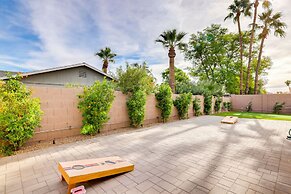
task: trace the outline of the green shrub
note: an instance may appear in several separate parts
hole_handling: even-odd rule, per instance
[[[215,112],[219,112],[221,108],[222,98],[218,96],[215,101],[214,108]]]
[[[139,127],[143,124],[145,113],[146,95],[146,94],[143,90],[139,90],[131,94],[127,102],[127,106],[129,118],[131,122],[131,125],[135,127]]]
[[[158,89],[158,90],[155,95],[156,98],[158,103],[157,106],[161,111],[161,117],[164,123],[165,122],[166,122],[169,117],[171,113],[173,104],[172,97],[172,92],[170,86],[167,84],[161,84]]]
[[[223,102],[223,106],[224,110],[229,111],[231,111],[232,106],[231,102]]]
[[[125,94],[131,93],[135,92],[139,90],[142,90],[146,92],[146,94],[151,94],[149,93],[153,92],[154,86],[154,78],[146,63],[140,64],[134,63],[136,64],[127,64],[125,70],[121,67],[117,69],[117,76],[118,80],[117,85],[118,89],[122,91]]]
[[[202,115],[201,111],[201,107],[200,102],[201,102],[199,98],[195,97],[195,99],[193,101],[193,106],[194,114],[195,116],[199,116]]]
[[[208,115],[211,113],[212,103],[212,96],[210,95],[204,95],[204,112],[207,116]]]
[[[190,93],[182,93],[184,94],[180,94],[174,101],[174,103],[173,101],[175,107],[177,108],[179,117],[180,119],[184,119],[187,118],[187,115],[189,107],[191,103],[192,94]]]
[[[252,103],[251,100],[245,108],[246,112],[251,112],[252,110]]]
[[[34,133],[34,129],[40,125],[41,118],[42,112],[40,108],[40,101],[36,98],[32,98],[31,91],[27,89],[25,85],[19,81],[20,77],[18,76],[14,78],[10,77],[10,78],[6,83],[2,82],[0,84],[0,151],[5,155],[11,155],[15,151],[19,149],[28,139],[32,137]]]
[[[285,102],[281,103],[280,102],[276,102],[273,108],[273,113],[278,114],[279,114],[281,110],[282,110],[284,105],[285,105]]]
[[[114,89],[112,83],[107,81],[105,79],[101,82],[97,81],[90,87],[85,87],[83,94],[79,95],[80,100],[79,103],[78,108],[81,110],[83,118],[83,126],[81,130],[81,134],[88,135],[93,135],[100,132],[101,127],[102,128],[103,124],[109,120],[108,112],[109,113],[112,103],[114,99]]]

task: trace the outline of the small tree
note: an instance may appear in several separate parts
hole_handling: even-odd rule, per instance
[[[252,112],[252,103],[251,100],[245,108],[246,112]]]
[[[172,92],[170,86],[167,84],[161,84],[158,89],[158,90],[155,95],[158,102],[157,106],[161,111],[161,117],[164,123],[165,122],[166,122],[170,115],[172,111],[173,102],[172,99]]]
[[[81,132],[81,134],[89,135],[93,135],[100,132],[101,127],[102,128],[103,124],[109,120],[108,112],[109,113],[112,103],[114,99],[114,89],[112,83],[107,81],[105,79],[101,82],[97,81],[90,87],[85,87],[83,93],[79,97],[80,99],[78,107],[81,110],[83,118],[83,126]]]
[[[193,101],[193,105],[194,115],[196,116],[200,116],[202,114],[201,111],[201,107],[200,102],[201,102],[199,98],[195,97]]]
[[[144,91],[140,90],[133,92],[130,96],[127,102],[127,106],[130,122],[131,120],[131,125],[135,127],[140,127],[143,123],[145,115],[145,109],[146,99],[146,95]]]
[[[214,108],[215,112],[219,112],[221,108],[222,98],[221,97],[217,97],[215,101],[215,103]]]
[[[117,82],[118,87],[122,92],[126,94],[136,92],[134,91],[142,90],[146,92],[148,94],[152,92],[154,88],[154,78],[146,63],[144,63],[140,65],[136,63],[134,64],[127,64],[126,66],[126,70],[121,67],[117,69],[117,74],[118,84]]]
[[[140,65],[136,63],[131,65],[127,64],[126,68],[124,71],[121,66],[117,71],[118,83],[117,82],[118,89],[120,89],[124,94],[128,94],[129,96],[127,103],[128,114],[131,121],[131,125],[135,127],[141,126],[143,122],[145,113],[146,95],[152,92],[154,87],[154,78],[151,72],[148,68],[148,66],[144,63]]]
[[[6,155],[11,155],[15,151],[19,149],[28,139],[32,137],[34,133],[34,129],[40,125],[41,118],[42,112],[40,108],[40,101],[36,98],[32,98],[30,89],[29,91],[24,84],[20,82],[20,75],[15,77],[10,77],[8,81],[0,83],[0,151]]]
[[[212,103],[212,95],[206,94],[204,96],[204,112],[207,116],[208,115],[211,113]]]
[[[276,102],[273,108],[273,113],[278,114],[280,113],[283,108],[283,107],[285,104],[285,102],[281,103],[280,102]]]
[[[179,95],[173,102],[175,107],[177,108],[180,120],[181,119],[186,119],[187,117],[188,110],[191,103],[192,94],[190,93],[186,93]]]

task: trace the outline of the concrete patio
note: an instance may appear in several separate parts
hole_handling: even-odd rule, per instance
[[[131,132],[96,138],[80,142],[58,146],[10,157],[0,159],[0,193],[34,193],[38,194],[45,193],[66,193],[66,182],[61,182],[57,168],[57,162],[89,158],[112,156],[116,155],[127,159],[135,164],[135,170],[129,173],[84,183],[88,193],[147,193],[151,194],[160,193],[212,193],[216,194],[223,193],[291,193],[291,141],[286,140],[287,131],[291,126],[291,122],[283,121],[276,121],[241,119],[234,125],[220,124],[221,117],[209,116],[203,116],[196,118],[164,124]]]

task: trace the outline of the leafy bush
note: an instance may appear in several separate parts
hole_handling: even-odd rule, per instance
[[[174,103],[173,101],[175,107],[177,108],[179,116],[180,119],[184,119],[187,118],[187,115],[189,107],[191,103],[192,94],[190,93],[186,93],[179,95],[174,101]]]
[[[212,96],[210,95],[204,95],[204,112],[207,116],[208,115],[211,113],[212,103]]]
[[[221,97],[217,97],[215,101],[214,108],[215,112],[219,112],[221,108],[222,98]]]
[[[11,155],[15,151],[19,149],[28,139],[32,137],[34,133],[34,129],[40,125],[41,118],[42,112],[40,108],[40,103],[39,99],[31,97],[31,91],[27,89],[25,85],[19,81],[20,77],[18,76],[13,78],[11,77],[6,83],[1,81],[0,86],[0,151],[5,155]]]
[[[131,123],[132,126],[137,127],[141,126],[143,122],[145,114],[146,95],[144,91],[143,90],[139,90],[131,94],[127,102],[127,107],[129,116]]]
[[[158,89],[158,90],[155,95],[158,102],[157,106],[161,111],[161,117],[163,120],[163,122],[167,121],[171,113],[173,104],[172,97],[172,92],[170,86],[167,84],[161,84]]]
[[[203,113],[201,113],[201,109],[200,102],[201,102],[199,98],[195,97],[195,99],[193,101],[193,106],[194,114],[195,116],[199,116]]]
[[[276,102],[273,108],[273,113],[278,114],[279,114],[281,110],[282,110],[284,105],[285,105],[285,102],[281,103],[280,102]]]
[[[223,86],[219,84],[208,81],[201,81],[196,84],[197,83],[183,83],[177,84],[177,91],[175,91],[179,94],[191,92],[193,96],[194,95],[205,95],[218,96],[222,96],[224,92],[223,90]]]
[[[231,102],[223,102],[223,106],[224,110],[230,111],[232,107],[232,106]]]
[[[252,103],[251,100],[245,108],[246,112],[251,112],[252,110]]]
[[[102,128],[103,124],[109,120],[108,114],[110,110],[112,103],[114,99],[114,89],[112,83],[107,81],[105,79],[101,82],[97,81],[90,87],[85,87],[83,93],[79,97],[80,99],[78,107],[81,110],[83,118],[83,126],[81,130],[81,134],[88,135],[93,135],[100,132],[101,127]]]
[[[119,89],[124,93],[126,94],[135,92],[139,90],[143,90],[148,94],[152,92],[154,87],[154,78],[151,72],[148,68],[148,67],[145,63],[141,65],[140,65],[136,63],[136,64],[127,65],[125,70],[122,69],[122,67],[118,68],[117,70],[118,84],[117,82],[118,89]]]

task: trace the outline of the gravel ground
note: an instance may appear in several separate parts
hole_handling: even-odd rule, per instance
[[[54,145],[52,140],[47,141],[35,142],[31,142],[27,144],[20,148],[20,150],[14,152],[14,155],[21,154],[19,153],[24,153],[37,150],[44,149],[50,147],[76,142],[83,141],[85,140],[103,136],[106,136],[118,133],[132,132],[140,128],[119,128],[121,129],[116,129],[108,131],[102,132],[93,136],[80,135],[76,136],[69,137],[63,138],[55,139],[55,143]],[[161,124],[162,123],[156,123],[154,124],[153,124],[145,126],[145,127],[149,127]],[[0,158],[3,157],[0,153]]]

